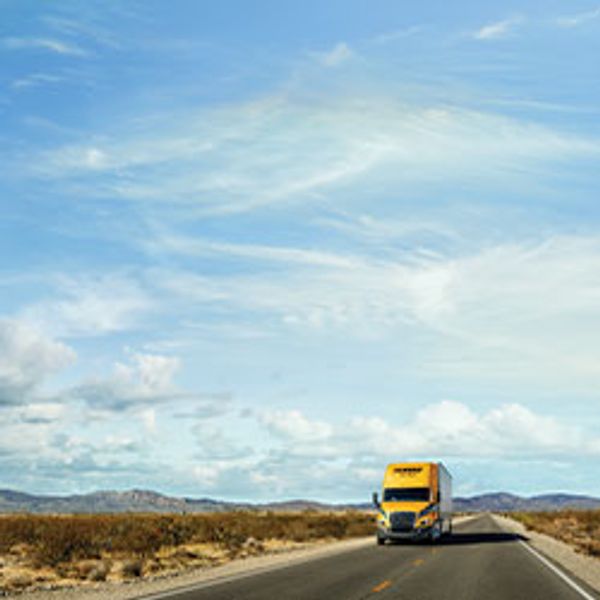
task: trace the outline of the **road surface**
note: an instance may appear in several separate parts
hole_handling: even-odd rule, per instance
[[[146,598],[176,600],[361,600],[365,599],[382,600],[563,600],[600,599],[600,597],[570,576],[567,581],[548,563],[531,552],[518,536],[503,531],[490,516],[485,515],[456,526],[452,538],[437,545],[417,544],[387,545],[383,547],[370,546],[286,567],[216,583],[205,583],[194,589],[160,594]]]

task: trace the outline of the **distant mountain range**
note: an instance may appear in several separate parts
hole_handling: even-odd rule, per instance
[[[569,508],[574,509],[600,509],[600,498],[591,497],[589,496],[560,493],[539,495],[530,497],[523,497],[507,493],[500,492],[481,495],[465,498],[460,497],[454,499],[454,510],[458,512],[500,512],[523,511],[551,511]]]
[[[135,489],[127,491],[101,491],[80,495],[57,496],[35,495],[9,490],[0,490],[0,513],[30,512],[35,513],[79,513],[156,512],[191,513],[236,510],[270,510],[277,511],[367,509],[372,507],[371,503],[349,504],[331,504],[302,500],[296,500],[268,503],[241,503],[222,501],[206,498],[197,499],[167,496],[153,491]],[[548,494],[526,498],[506,493],[491,493],[467,498],[460,497],[454,499],[454,511],[459,512],[471,512],[548,511],[566,508],[587,509],[600,509],[600,498],[566,494]]]

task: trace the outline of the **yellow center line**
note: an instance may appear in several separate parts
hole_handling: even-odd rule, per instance
[[[372,592],[376,593],[384,590],[391,586],[391,582],[390,580],[386,580],[376,586],[372,589]]]
[[[412,563],[413,566],[419,566],[425,562],[423,559],[415,559]]]

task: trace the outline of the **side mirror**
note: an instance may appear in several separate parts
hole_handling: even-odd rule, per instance
[[[379,508],[380,506],[380,505],[377,492],[374,492],[372,496],[372,500],[374,505]]]

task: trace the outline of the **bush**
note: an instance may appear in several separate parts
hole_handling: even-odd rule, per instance
[[[6,552],[18,544],[25,544],[38,566],[55,566],[77,560],[100,559],[106,554],[147,559],[164,547],[174,547],[191,543],[214,543],[234,552],[242,548],[249,538],[261,542],[270,538],[303,542],[327,538],[339,539],[366,535],[375,531],[372,515],[358,512],[336,513],[287,513],[236,511],[237,512],[181,515],[161,514],[133,514],[50,516],[46,515],[12,515],[0,516],[0,551]]]
[[[510,515],[521,522],[528,528],[554,537],[572,545],[577,549],[592,556],[600,556],[600,510],[562,510],[553,512],[514,513]]]

